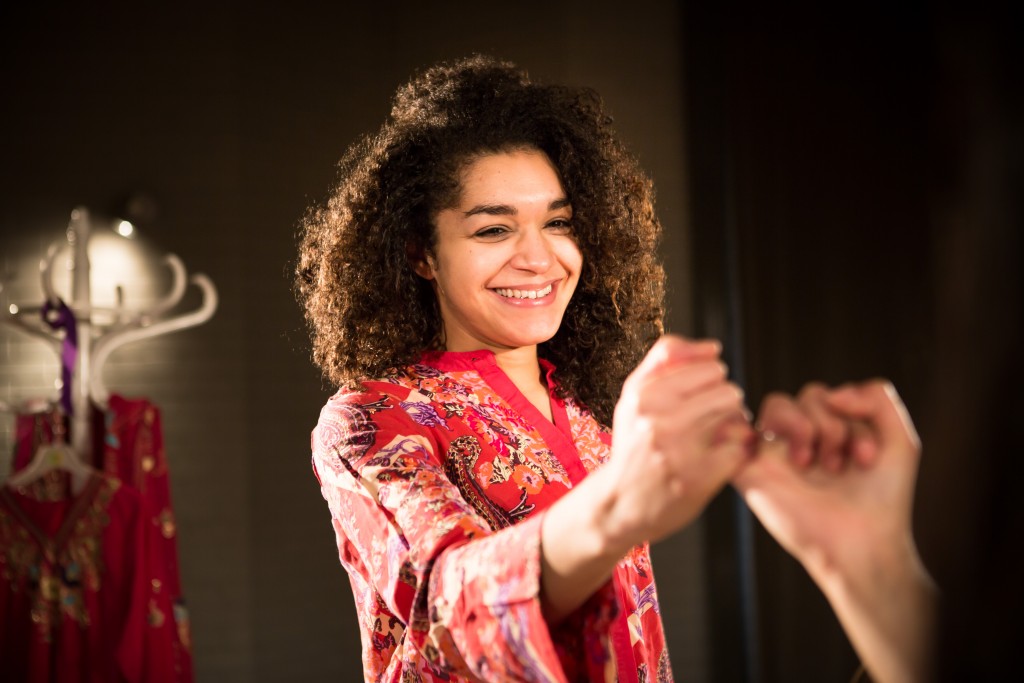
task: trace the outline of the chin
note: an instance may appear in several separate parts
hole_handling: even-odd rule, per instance
[[[535,346],[551,340],[557,332],[558,328],[551,329],[530,331],[518,330],[513,334],[506,336],[507,344],[511,348],[518,348],[530,346]]]

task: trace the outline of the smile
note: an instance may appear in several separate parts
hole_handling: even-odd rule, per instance
[[[520,299],[534,299],[543,298],[552,292],[552,283],[548,285],[538,290],[525,290],[513,289],[497,288],[493,290],[502,297]]]

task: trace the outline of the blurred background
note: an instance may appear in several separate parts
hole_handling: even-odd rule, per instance
[[[830,7],[637,0],[627,3],[574,0],[507,3],[244,3],[54,3],[0,8],[0,179],[0,307],[40,305],[38,259],[63,235],[74,207],[87,207],[99,225],[129,219],[138,229],[134,241],[104,236],[110,247],[93,258],[93,295],[105,298],[121,283],[128,303],[151,301],[170,285],[162,254],[177,253],[190,271],[208,274],[221,294],[217,315],[201,327],[127,346],[113,355],[104,376],[112,392],[150,398],[161,410],[176,513],[182,581],[191,617],[196,678],[201,681],[359,681],[359,638],[347,577],[338,562],[328,512],[309,466],[309,433],[331,389],[311,364],[304,322],[290,290],[297,226],[308,206],[326,198],[345,147],[382,123],[393,92],[415,69],[479,51],[515,61],[538,80],[594,87],[603,95],[624,140],[655,180],[668,282],[669,330],[724,339],[733,374],[745,385],[752,407],[769,390],[795,391],[805,382],[891,377],[915,416],[926,445],[915,518],[923,554],[942,584],[957,587],[948,603],[946,670],[987,660],[996,676],[1015,637],[1003,617],[1022,602],[1017,577],[1021,515],[1012,504],[1019,452],[1019,228],[1022,160],[1020,15],[981,8],[961,12],[932,3]],[[856,658],[825,603],[801,569],[772,544],[726,491],[694,527],[654,548],[663,612],[677,678],[689,681],[845,681],[857,667]],[[0,325],[0,399],[10,404],[52,395],[60,367],[49,349],[16,330]],[[6,473],[13,439],[11,416],[0,412],[0,463]],[[182,309],[198,306],[198,293],[189,291]]]

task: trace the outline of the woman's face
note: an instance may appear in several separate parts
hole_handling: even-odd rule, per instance
[[[418,274],[434,282],[444,328],[446,350],[452,351],[489,349],[495,352],[535,345],[554,337],[577,283],[583,258],[574,240],[571,224],[572,211],[554,165],[544,153],[536,150],[521,150],[487,155],[467,165],[461,176],[461,193],[456,206],[441,211],[435,216],[436,240],[434,250],[417,267]]]

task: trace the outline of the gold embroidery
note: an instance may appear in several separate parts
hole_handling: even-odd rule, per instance
[[[176,533],[176,525],[171,508],[164,508],[160,514],[158,520],[163,538],[170,539],[174,537]]]
[[[149,602],[149,608],[147,620],[149,626],[155,628],[159,628],[165,623],[165,616],[163,611],[159,608],[155,599],[151,598]]]
[[[153,430],[155,419],[155,411],[150,407],[145,410],[143,424],[139,426],[134,445],[134,461],[140,463],[141,469],[145,475],[154,476],[166,474],[166,467],[160,458],[154,444]],[[146,490],[146,482],[139,478],[138,483],[141,490]]]
[[[39,627],[44,642],[51,642],[54,631],[63,616],[85,627],[90,624],[84,601],[84,590],[99,591],[104,570],[100,538],[110,519],[106,509],[121,483],[116,480],[104,479],[98,482],[98,490],[69,530],[62,527],[56,538],[49,538],[38,532],[33,533],[26,522],[0,509],[0,562],[3,566],[3,575],[16,593],[24,589],[32,596],[31,619]],[[74,504],[69,515],[74,515],[76,511]],[[89,495],[90,486],[83,495]]]
[[[187,651],[191,651],[191,639],[189,619],[187,609],[183,602],[179,600],[174,604],[173,608],[174,618],[177,625],[179,639],[181,643]]]

